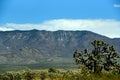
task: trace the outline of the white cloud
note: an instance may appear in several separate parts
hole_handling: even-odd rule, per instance
[[[9,28],[0,27],[0,31],[10,31],[15,29]]]
[[[115,9],[116,8],[120,8],[120,4],[114,4]]]
[[[22,24],[8,23],[1,26],[0,25],[0,29],[1,27],[3,31],[4,29],[4,31],[8,29],[9,30],[29,30],[33,29],[44,30],[56,31],[57,30],[87,30],[91,31],[107,36],[112,38],[115,37],[120,37],[120,21],[108,19],[105,20],[101,19],[58,19],[56,20],[52,20],[46,21],[42,23],[38,24]]]

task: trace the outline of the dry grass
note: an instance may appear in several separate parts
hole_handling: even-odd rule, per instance
[[[99,74],[88,73],[88,71],[86,70],[82,70],[82,71],[79,69],[56,69],[56,72],[48,72],[48,69],[35,70],[31,70],[27,69],[29,70],[15,71],[7,72],[0,75],[0,80],[120,80],[120,74],[114,75],[113,73],[109,73],[103,72],[102,74],[98,75]]]

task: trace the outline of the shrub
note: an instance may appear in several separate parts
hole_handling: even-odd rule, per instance
[[[54,68],[50,68],[49,67],[48,72],[53,73],[59,72]]]
[[[41,72],[40,74],[40,78],[41,80],[45,80],[47,76],[47,73],[45,72]]]
[[[32,80],[36,77],[36,73],[35,73],[30,70],[26,71],[25,70],[24,77],[25,79],[28,80]]]

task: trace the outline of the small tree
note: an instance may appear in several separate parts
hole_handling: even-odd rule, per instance
[[[118,63],[117,62],[117,61],[119,57],[113,46],[109,46],[108,44],[104,42],[99,40],[96,40],[91,43],[93,45],[94,49],[89,54],[87,49],[84,49],[84,51],[80,51],[80,52],[76,50],[73,55],[73,57],[76,63],[84,66],[91,71],[93,71],[95,73],[101,73],[101,72],[103,69],[107,71],[109,71],[113,69],[118,69],[118,67],[120,67]]]

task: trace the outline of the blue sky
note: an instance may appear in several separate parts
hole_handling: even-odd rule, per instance
[[[109,31],[109,35],[105,33],[107,31],[96,30],[99,28],[94,28],[94,32],[95,32],[111,37],[120,37],[120,33],[119,31],[115,31],[118,30],[120,27],[120,1],[118,0],[0,0],[0,30],[11,30],[18,29],[23,30],[36,28],[36,29],[59,30],[57,29],[73,30],[89,30],[93,31],[93,29],[89,29],[89,25],[94,23],[94,26],[97,22],[99,23],[100,21],[105,22],[109,24],[113,25],[112,28],[113,32],[115,32],[117,33],[113,35],[115,36],[109,36],[114,34],[112,32],[111,35]],[[88,29],[86,28],[81,29],[80,27],[87,24],[84,24],[89,20],[90,22],[92,22],[87,25],[88,27]],[[78,23],[77,27],[73,26],[76,28],[65,27],[65,24],[67,27],[68,23],[69,22],[69,25],[76,25],[76,22],[78,22],[77,25]],[[97,26],[102,28],[105,27],[107,26],[105,25],[104,27],[103,25],[101,26]],[[63,26],[64,26],[64,28],[60,28],[58,25]],[[82,24],[84,25],[80,26],[79,26],[81,22],[83,22]],[[49,25],[53,25],[53,26],[57,25],[55,28]],[[63,24],[61,25],[61,20],[64,25]],[[29,25],[29,27],[26,27],[26,25]],[[106,29],[110,29],[108,28],[108,25]],[[51,23],[53,24],[49,23],[49,22],[53,22]],[[44,28],[43,25],[44,24],[45,27]],[[33,26],[35,27],[31,27],[31,25]],[[107,22],[110,21],[110,23]],[[35,26],[36,24],[37,26],[37,27]],[[45,26],[47,25],[47,28]],[[48,28],[50,28],[51,29],[47,29]],[[57,23],[56,25],[56,21]],[[66,21],[67,23],[65,23]],[[115,30],[114,29],[115,26]],[[75,24],[72,24],[73,23]]]
[[[115,4],[119,4],[119,0],[0,0],[1,4],[1,8],[0,13],[1,11],[0,18],[0,23],[12,22],[13,23],[38,23],[46,20],[57,19],[65,18],[70,19],[96,19],[100,18],[105,19],[115,19],[120,20],[120,9],[114,7]]]

